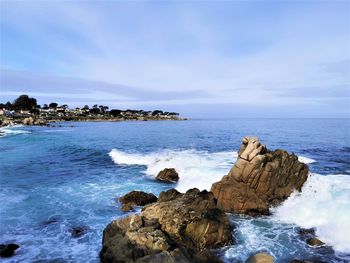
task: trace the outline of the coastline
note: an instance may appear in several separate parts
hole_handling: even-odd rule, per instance
[[[172,118],[150,117],[140,117],[124,118],[126,117],[118,118],[112,118],[108,117],[104,118],[98,117],[78,117],[56,118],[42,118],[40,117],[36,118],[31,117],[13,118],[4,117],[0,119],[0,127],[4,127],[16,125],[39,126],[50,126],[54,123],[63,122],[112,122],[135,121],[182,121],[189,120],[189,118],[171,117]]]

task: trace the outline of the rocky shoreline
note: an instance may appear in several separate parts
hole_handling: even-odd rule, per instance
[[[223,262],[218,253],[224,246],[234,246],[236,239],[234,229],[238,227],[230,220],[229,213],[242,214],[257,217],[270,214],[270,207],[278,205],[286,199],[295,191],[301,191],[303,186],[309,175],[308,166],[298,160],[297,156],[286,151],[278,149],[273,151],[261,144],[258,138],[245,137],[238,153],[237,161],[227,175],[217,182],[213,183],[210,192],[205,190],[201,191],[195,188],[189,190],[185,193],[181,193],[174,189],[161,192],[158,197],[153,194],[140,191],[132,191],[116,200],[122,204],[121,210],[126,213],[125,217],[113,221],[107,225],[103,232],[102,247],[100,253],[100,262],[105,263],[205,263],[216,263]],[[314,229],[298,229],[299,240],[312,248],[323,247],[332,249],[316,237]],[[257,251],[246,260],[247,263],[271,263],[276,262],[274,256],[265,251]],[[166,168],[158,174],[156,180],[176,184],[179,176],[174,168]],[[0,244],[0,251],[1,257],[9,257],[15,255],[15,251],[20,246],[16,244]],[[72,238],[84,235],[88,228],[77,227],[71,230]],[[289,262],[297,263],[316,262],[309,259],[297,258]],[[135,207],[142,207],[141,212],[133,212]]]
[[[179,121],[188,120],[188,118],[173,117],[165,119],[166,118],[150,117],[128,118],[111,118],[89,117],[74,117],[53,119],[49,118],[41,118],[26,117],[22,118],[0,118],[0,127],[4,127],[16,125],[40,126],[49,126],[54,124],[52,123],[63,122],[111,122],[134,121]]]
[[[180,263],[199,262],[223,262],[215,253],[215,249],[234,244],[235,238],[232,231],[235,226],[229,220],[227,213],[235,213],[259,216],[268,214],[271,207],[279,204],[289,197],[292,192],[300,191],[309,174],[309,170],[307,165],[298,161],[298,157],[283,150],[269,150],[255,138],[245,137],[243,141],[235,164],[227,175],[212,185],[211,192],[192,189],[183,194],[173,189],[160,193],[159,198],[149,198],[150,193],[143,193],[145,200],[141,213],[128,214],[126,217],[112,221],[104,230],[100,258],[102,263],[133,262]],[[317,239],[313,229],[301,229],[300,234],[307,244],[311,246],[324,246],[323,242]],[[267,253],[258,251],[245,262],[252,263],[264,263],[275,262],[274,257]],[[138,194],[133,203],[128,193],[130,203],[141,204],[139,199],[142,194]],[[313,262],[303,259],[296,259],[290,262]],[[121,202],[125,201],[125,197],[121,197]]]

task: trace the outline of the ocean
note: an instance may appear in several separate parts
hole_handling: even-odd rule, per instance
[[[0,243],[14,242],[21,246],[14,257],[2,260],[7,262],[98,262],[103,230],[108,223],[124,215],[116,198],[132,190],[140,190],[157,194],[173,187],[183,192],[193,187],[210,190],[211,184],[226,174],[235,162],[242,138],[247,135],[256,136],[271,149],[281,148],[297,154],[300,160],[308,164],[311,174],[301,193],[295,193],[280,206],[273,208],[271,216],[255,217],[229,215],[236,228],[233,233],[237,244],[217,250],[218,254],[227,262],[244,262],[253,253],[267,251],[273,255],[278,263],[289,262],[293,259],[309,259],[327,262],[350,262],[350,121],[346,119],[232,119],[220,120],[93,122],[78,122],[56,123],[54,127],[30,127],[18,126],[0,129],[6,133],[0,140],[0,197],[2,201],[0,212]],[[315,248],[309,247],[298,233],[300,227],[316,227],[316,235],[330,246]],[[156,174],[165,167],[173,167],[179,172],[180,180],[176,186],[155,181]],[[70,231],[75,227],[83,227],[87,233],[80,237],[73,238]]]

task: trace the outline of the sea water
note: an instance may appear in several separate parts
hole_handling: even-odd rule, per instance
[[[259,137],[270,149],[281,148],[297,154],[300,160],[310,165],[311,174],[301,193],[295,193],[280,206],[272,209],[273,215],[255,218],[230,214],[230,219],[234,227],[235,245],[221,248],[217,252],[225,262],[243,262],[252,254],[262,251],[270,252],[279,263],[288,262],[293,259],[308,259],[326,262],[350,262],[350,124],[348,119],[233,119],[222,120],[157,121],[135,122],[60,123],[53,127],[28,127],[18,126],[2,129],[6,135],[0,138],[0,197],[2,201],[0,211],[0,243],[13,242],[21,246],[14,257],[2,261],[5,262],[99,262],[98,254],[101,248],[102,231],[109,222],[124,215],[116,198],[132,190],[140,190],[157,194],[173,187],[182,192],[194,187],[210,190],[211,184],[227,173],[235,161],[242,137],[249,135]],[[300,227],[308,228],[315,227],[317,236],[329,245],[317,248],[309,247],[298,233]],[[156,173],[167,167],[173,167],[178,171],[180,179],[177,185],[170,185],[155,181]],[[70,231],[75,227],[84,227],[87,233],[74,239]]]

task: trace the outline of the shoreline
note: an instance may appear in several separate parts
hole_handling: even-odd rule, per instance
[[[38,126],[49,126],[53,123],[66,122],[113,122],[136,121],[182,121],[189,120],[189,118],[183,118],[177,117],[167,118],[151,117],[117,118],[99,118],[101,117],[95,118],[90,117],[88,118],[71,118],[73,117],[58,119],[37,118],[30,116],[31,117],[15,118],[4,118],[0,119],[0,127],[7,127],[15,125]]]

